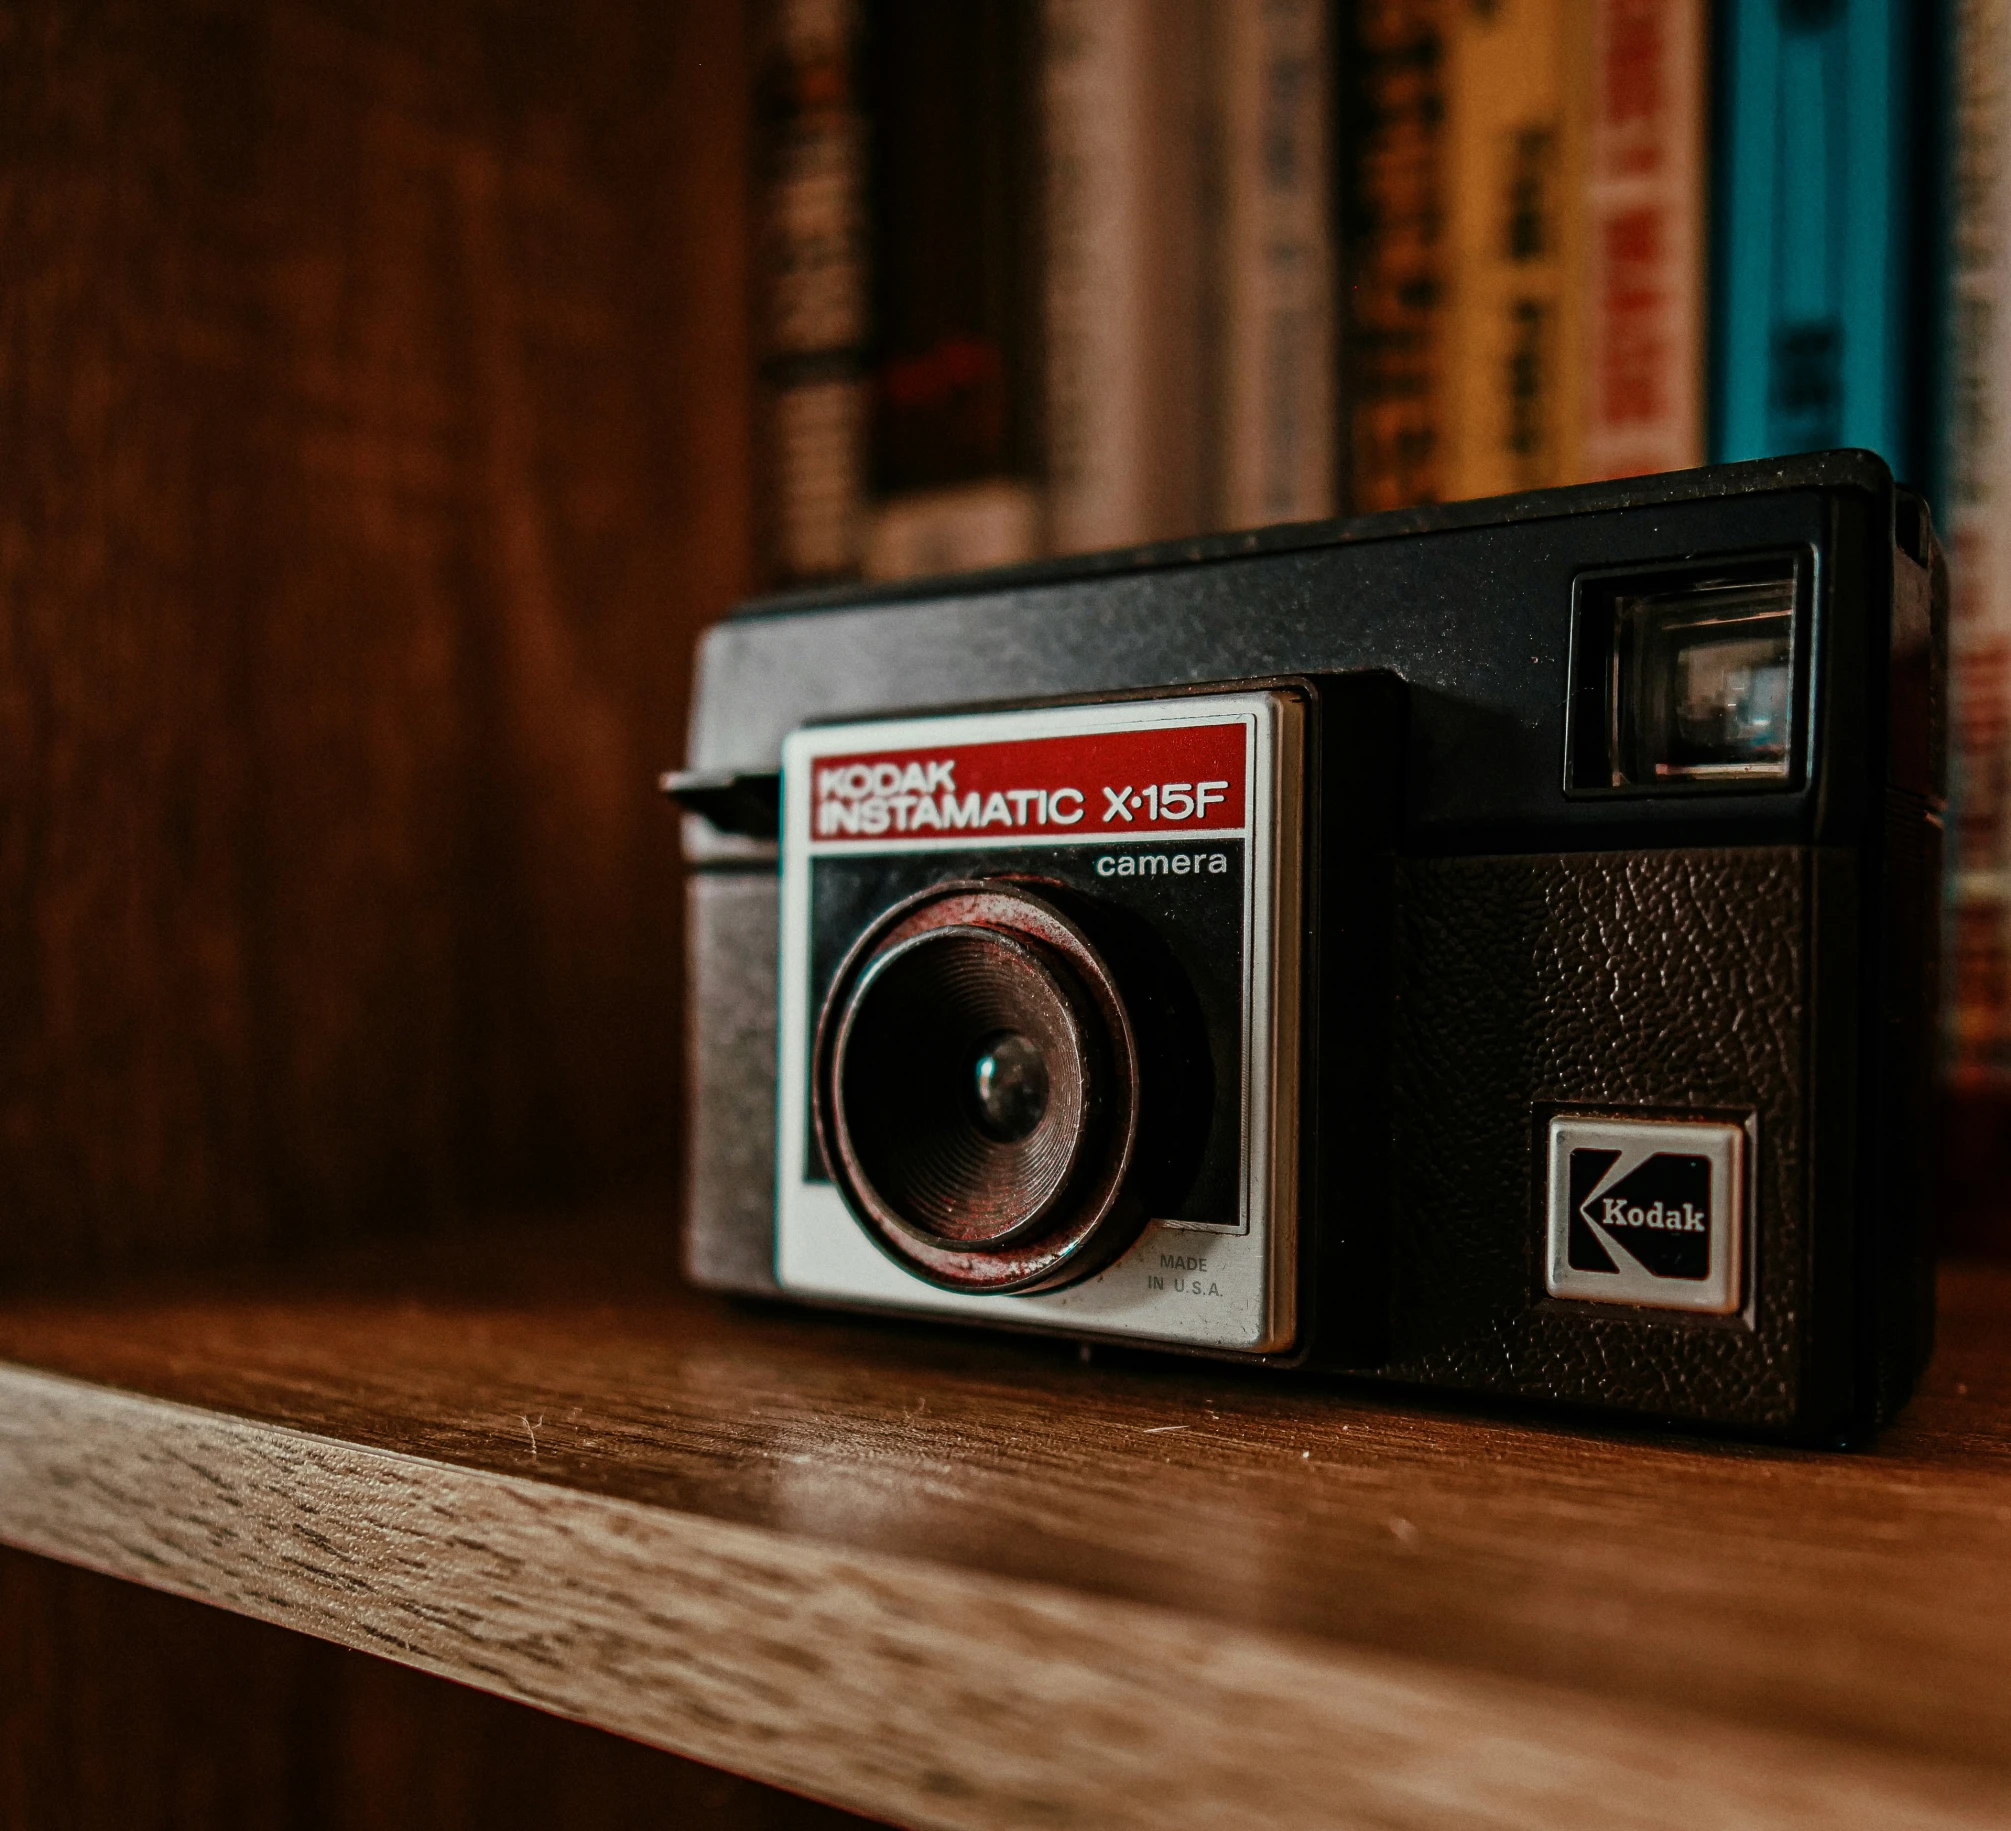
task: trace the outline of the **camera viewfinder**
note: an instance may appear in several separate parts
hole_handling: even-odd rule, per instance
[[[1591,581],[1581,586],[1574,651],[1568,790],[1576,793],[1648,793],[1793,786],[1797,773],[1797,579],[1791,562],[1779,562],[1763,575],[1680,579]]]

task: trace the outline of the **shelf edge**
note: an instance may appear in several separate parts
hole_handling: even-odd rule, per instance
[[[2003,1777],[1284,1635],[1231,1628],[1166,1610],[904,1558],[836,1550],[814,1540],[354,1443],[0,1363],[0,1538],[18,1547],[309,1633],[872,1815],[959,1831],[1016,1823],[1115,1828],[1221,1825],[1556,1826],[1571,1824],[1976,1827],[2000,1824]]]

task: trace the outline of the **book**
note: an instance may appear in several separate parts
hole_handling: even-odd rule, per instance
[[[1708,20],[1703,0],[1590,0],[1590,21],[1573,28],[1587,51],[1583,256],[1584,274],[1582,417],[1576,480],[1617,478],[1691,467],[1704,462]]]
[[[1045,547],[1044,504],[1039,487],[1022,478],[999,477],[933,489],[913,489],[893,495],[875,504],[868,522],[862,571],[870,579],[894,580],[1008,564],[1039,555]]]
[[[1218,459],[1211,504],[1216,525],[1238,527],[1329,516],[1336,508],[1334,220],[1331,179],[1331,60],[1328,0],[1213,0],[1209,64],[1217,109],[1215,283],[1207,292],[1214,334],[1211,366],[1219,396],[1209,444]]]
[[[1913,474],[1920,386],[1912,333],[1913,55],[1919,16],[1905,0],[1721,0],[1719,50],[1718,231],[1713,290],[1713,456],[1721,461],[1851,445],[1877,451],[1904,474]]]
[[[1443,415],[1441,488],[1449,499],[1487,496],[1575,481],[1579,467],[1583,357],[1582,243],[1585,182],[1582,62],[1572,0],[1492,0],[1454,8],[1446,35],[1445,180],[1448,271],[1445,287],[1444,382],[1453,407]]]
[[[866,0],[859,85],[869,128],[870,226],[871,507],[864,542],[864,570],[874,578],[961,569],[1032,557],[1044,544],[1040,494],[1037,219],[1037,0]]]
[[[1205,0],[1045,0],[1040,94],[1043,120],[1047,489],[1050,544],[1057,553],[1124,545],[1199,532],[1209,520],[1206,444],[1212,412],[1204,362],[1209,114],[1204,90]]]
[[[1945,526],[1952,582],[1950,887],[1947,980],[1949,1070],[1957,1085],[2011,1085],[2011,525],[2011,197],[2011,0],[1960,0],[1955,19],[1956,102],[1953,236],[1951,252]]]
[[[1445,492],[1445,315],[1448,251],[1445,229],[1446,24],[1453,0],[1358,0],[1348,8],[1339,74],[1337,111],[1343,155],[1341,248],[1345,285],[1342,365],[1344,490],[1353,512],[1365,513],[1440,500]]]
[[[857,567],[863,528],[868,396],[864,370],[867,315],[864,121],[855,96],[853,54],[858,22],[851,0],[771,0],[758,16],[756,128],[761,444],[765,477],[767,570],[783,583],[847,575]]]

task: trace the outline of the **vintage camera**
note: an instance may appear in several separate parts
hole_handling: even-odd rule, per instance
[[[1924,505],[1866,453],[1830,453],[751,605],[703,640],[687,769],[664,781],[686,809],[691,987],[689,1271],[721,1289],[1048,1333],[1818,1441],[1858,1437],[1902,1404],[1931,1345],[1932,1291],[1921,1180],[1933,1036],[1943,781],[1944,576]]]

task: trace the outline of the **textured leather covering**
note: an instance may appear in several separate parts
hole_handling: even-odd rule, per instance
[[[1806,1177],[1814,853],[1797,846],[1406,860],[1401,866],[1395,1071],[1394,1238],[1391,1378],[1777,1430],[1794,1424],[1806,1358],[1808,1231]],[[1748,1213],[1755,1295],[1745,1317],[1682,1316],[1548,1299],[1542,1281],[1541,1134],[1557,1105],[1688,1110],[1756,1119],[1756,1216]]]
[[[694,873],[688,881],[687,924],[689,963],[689,1152],[686,1268],[694,1282],[711,1287],[758,1293],[774,1293],[774,1179],[777,1023],[778,885],[773,871],[742,873]]]

